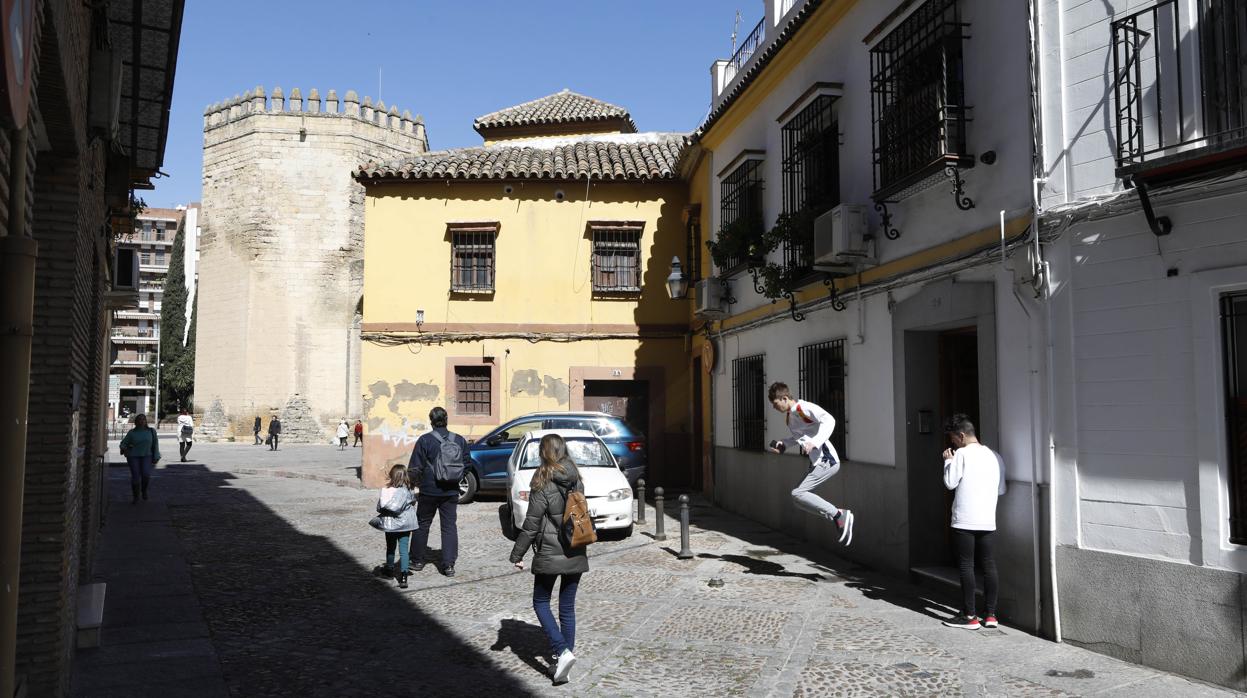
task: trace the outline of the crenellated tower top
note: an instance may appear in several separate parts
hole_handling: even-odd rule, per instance
[[[412,117],[410,111],[401,111],[394,105],[387,107],[380,99],[374,104],[370,96],[365,96],[361,102],[355,90],[348,90],[340,101],[336,90],[331,89],[323,97],[317,88],[311,88],[306,95],[297,87],[286,93],[279,85],[267,92],[262,85],[207,107],[204,112],[204,131],[208,132],[258,116],[300,117],[305,118],[349,120],[369,124],[403,138],[411,138],[423,144],[421,150],[428,150],[427,132],[421,116]],[[315,128],[309,124],[305,128]]]

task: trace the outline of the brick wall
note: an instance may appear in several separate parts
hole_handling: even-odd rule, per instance
[[[31,139],[28,225],[39,245],[36,279],[35,314],[23,513],[22,557],[19,599],[17,672],[24,677],[29,695],[63,695],[68,689],[76,626],[76,596],[80,577],[88,575],[101,517],[99,484],[105,390],[103,382],[108,322],[103,305],[107,244],[100,227],[107,215],[103,202],[104,147],[89,141],[86,132],[86,75],[91,22],[89,6],[70,0],[45,0],[37,43],[36,95],[49,146],[35,157]],[[7,160],[7,139],[0,149]]]

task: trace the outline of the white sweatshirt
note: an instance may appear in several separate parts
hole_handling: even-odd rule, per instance
[[[986,531],[996,531],[996,515],[997,497],[1006,493],[1006,481],[1003,461],[999,455],[991,449],[978,443],[973,443],[956,450],[952,458],[944,461],[944,482],[947,488],[956,490],[952,511],[952,527],[963,530]]]
[[[790,438],[783,440],[785,447],[791,449],[804,444],[809,450],[808,457],[813,465],[824,458],[828,458],[839,464],[839,457],[830,441],[835,425],[835,418],[824,409],[814,403],[802,400],[795,400],[793,405],[785,416],[786,423],[792,434]]]

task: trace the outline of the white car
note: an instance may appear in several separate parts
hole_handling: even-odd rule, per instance
[[[542,437],[548,434],[557,434],[565,440],[570,458],[576,465],[584,484],[584,492],[594,524],[598,530],[620,530],[626,538],[633,532],[633,495],[631,487],[616,460],[602,440],[592,432],[585,430],[560,429],[531,431],[525,434],[516,445],[507,465],[508,501],[511,517],[517,531],[522,528],[528,506],[530,483],[540,464],[538,449]]]

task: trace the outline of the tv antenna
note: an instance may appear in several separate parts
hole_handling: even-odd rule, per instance
[[[731,37],[731,54],[734,55],[736,50],[736,42],[738,34],[738,31],[741,19],[741,14],[739,10],[737,10],[735,15],[733,31]]]

